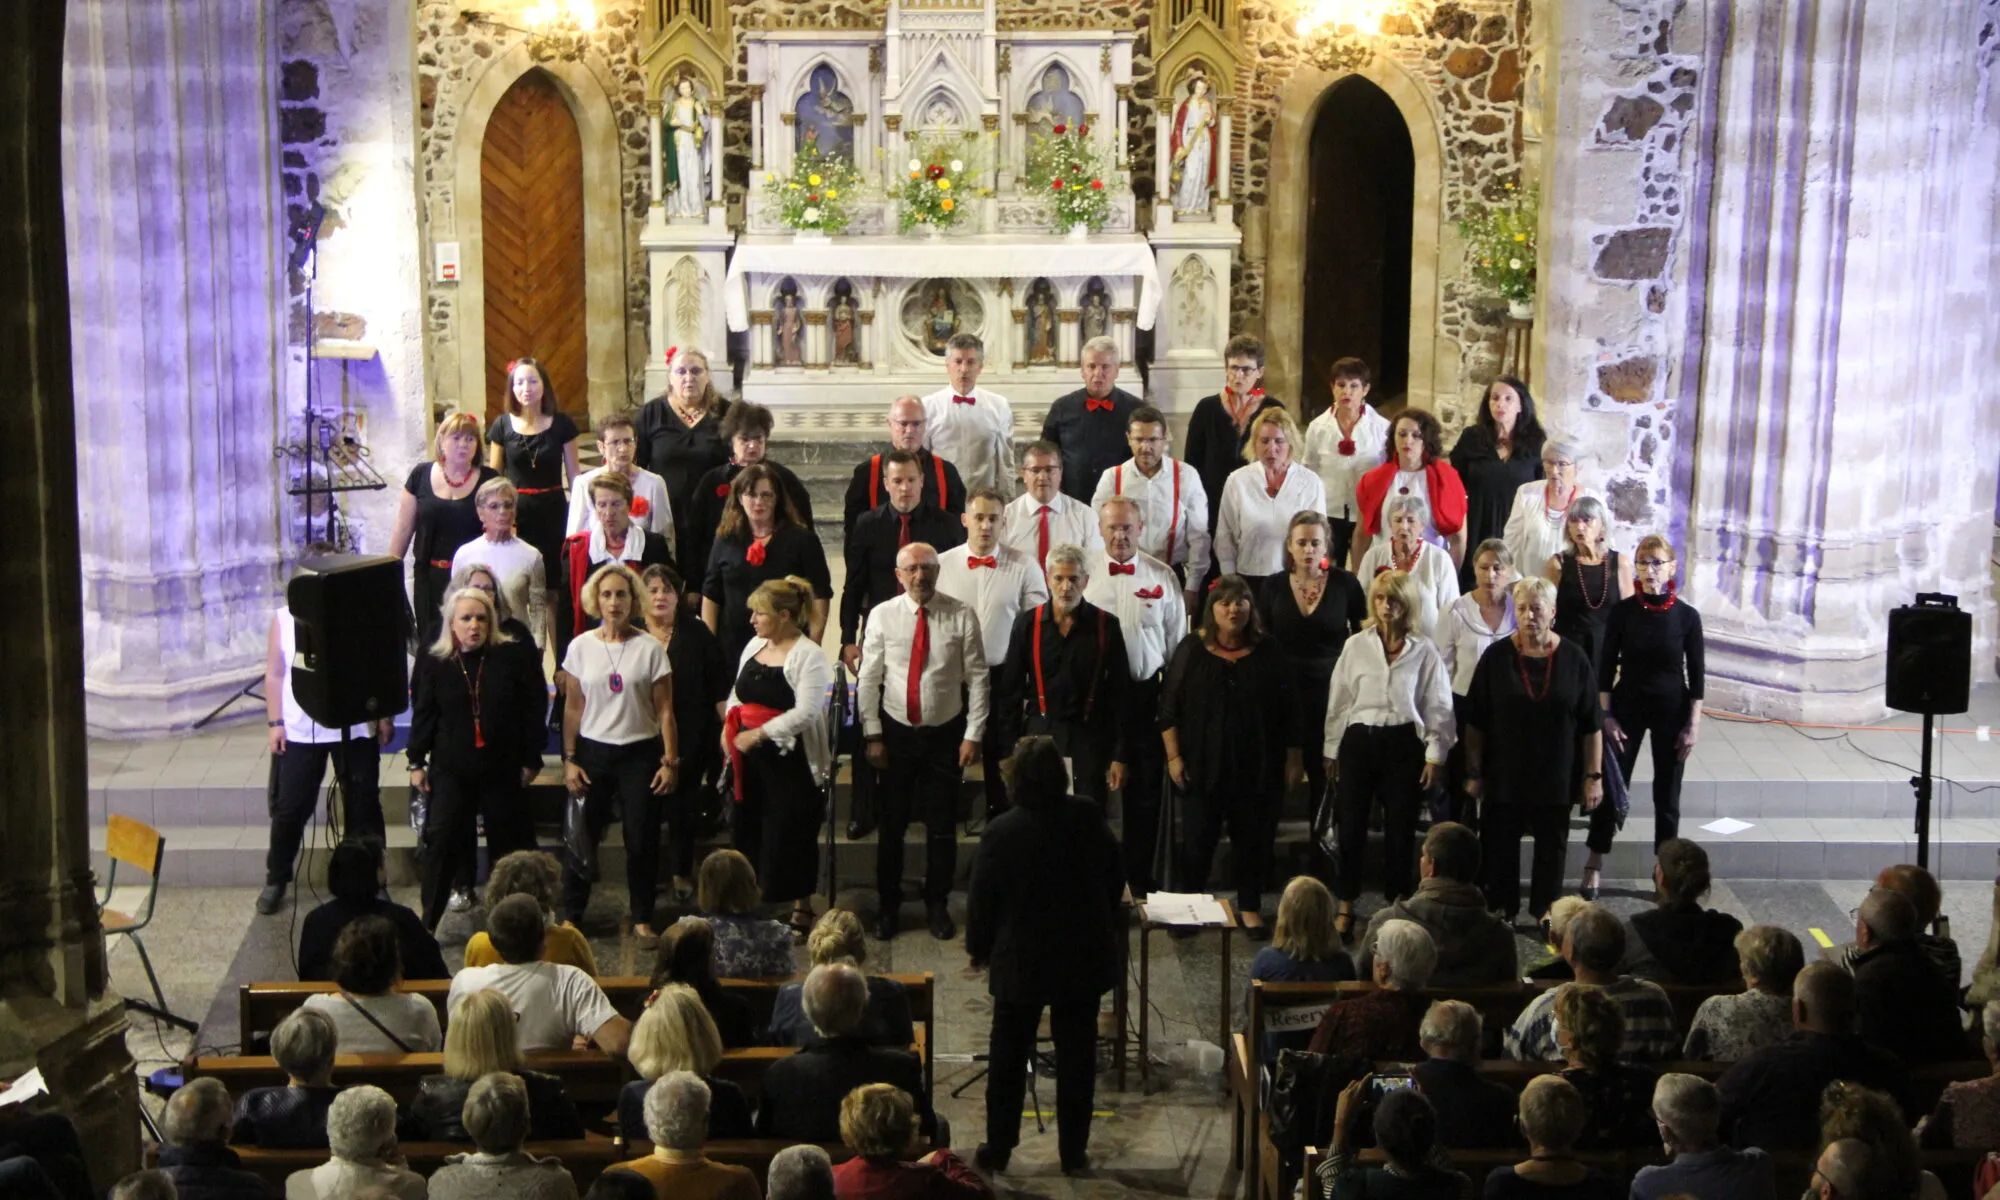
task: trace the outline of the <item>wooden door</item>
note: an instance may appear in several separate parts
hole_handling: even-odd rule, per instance
[[[488,419],[506,408],[506,363],[522,356],[533,356],[545,365],[560,409],[587,427],[589,406],[587,393],[583,182],[580,133],[553,79],[539,68],[523,75],[507,92],[492,115],[481,151],[485,312],[484,349]]]

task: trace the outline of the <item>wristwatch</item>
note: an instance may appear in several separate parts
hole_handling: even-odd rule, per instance
[[[282,718],[275,720],[267,720],[267,728],[279,728],[285,726],[285,722]]]
[[[1588,781],[1600,780],[1604,777],[1602,772],[1593,772],[1585,774],[1584,778]]]

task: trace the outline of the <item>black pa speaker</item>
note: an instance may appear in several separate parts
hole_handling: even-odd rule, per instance
[[[1972,616],[1958,607],[1955,595],[1920,594],[1913,605],[1894,608],[1889,615],[1886,691],[1887,707],[1905,712],[1934,715],[1963,713],[1968,710],[1972,643]]]
[[[408,707],[407,616],[401,560],[384,556],[334,555],[305,560],[288,585],[287,600],[295,628],[296,653],[291,666],[293,691],[301,707],[316,723],[337,728],[390,717]]]

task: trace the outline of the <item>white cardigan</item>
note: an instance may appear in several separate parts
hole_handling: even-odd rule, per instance
[[[1545,480],[1535,480],[1519,487],[1502,536],[1514,558],[1514,569],[1517,576],[1531,577],[1540,575],[1549,558],[1565,551],[1565,518],[1559,516],[1553,523],[1548,519],[1545,498]],[[1571,502],[1587,496],[1600,499],[1594,491],[1578,487]],[[1476,553],[1476,547],[1468,547],[1468,554]]]
[[[1435,642],[1440,638],[1437,631],[1444,614],[1459,597],[1458,571],[1452,562],[1450,553],[1433,543],[1423,542],[1410,574],[1417,604],[1411,616],[1413,632]],[[1365,593],[1378,573],[1393,569],[1394,559],[1390,543],[1385,538],[1373,544],[1364,556],[1358,576]]]
[[[781,753],[790,753],[803,739],[806,755],[816,782],[823,787],[833,758],[828,723],[827,691],[833,680],[830,662],[821,647],[801,633],[788,654],[782,672],[795,693],[795,707],[761,727]],[[769,644],[768,639],[753,637],[740,656],[736,677],[740,678],[743,667]],[[726,707],[732,708],[740,704],[733,683]]]
[[[1467,696],[1478,661],[1491,645],[1513,634],[1518,627],[1511,592],[1506,594],[1500,629],[1494,630],[1486,625],[1476,592],[1463,594],[1447,609],[1440,619],[1435,641],[1450,673],[1454,695]]]

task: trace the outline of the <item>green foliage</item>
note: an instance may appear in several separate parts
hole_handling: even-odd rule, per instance
[[[1049,202],[1056,227],[1065,231],[1082,224],[1095,231],[1104,225],[1110,213],[1110,188],[1105,178],[1101,153],[1089,137],[1089,125],[1080,125],[1073,129],[1058,124],[1050,136],[1036,138],[1030,145],[1027,181],[1029,194],[1042,194]]]
[[[1521,192],[1508,182],[1505,196],[1495,204],[1474,203],[1457,223],[1460,235],[1465,239],[1472,277],[1507,300],[1528,300],[1534,296],[1536,283],[1536,238],[1539,196],[1532,190]]]
[[[764,176],[764,191],[768,203],[777,210],[778,219],[787,227],[798,231],[838,234],[853,220],[854,207],[866,182],[863,175],[844,159],[823,154],[815,145],[808,145],[795,155],[790,173],[782,177],[767,171]]]

